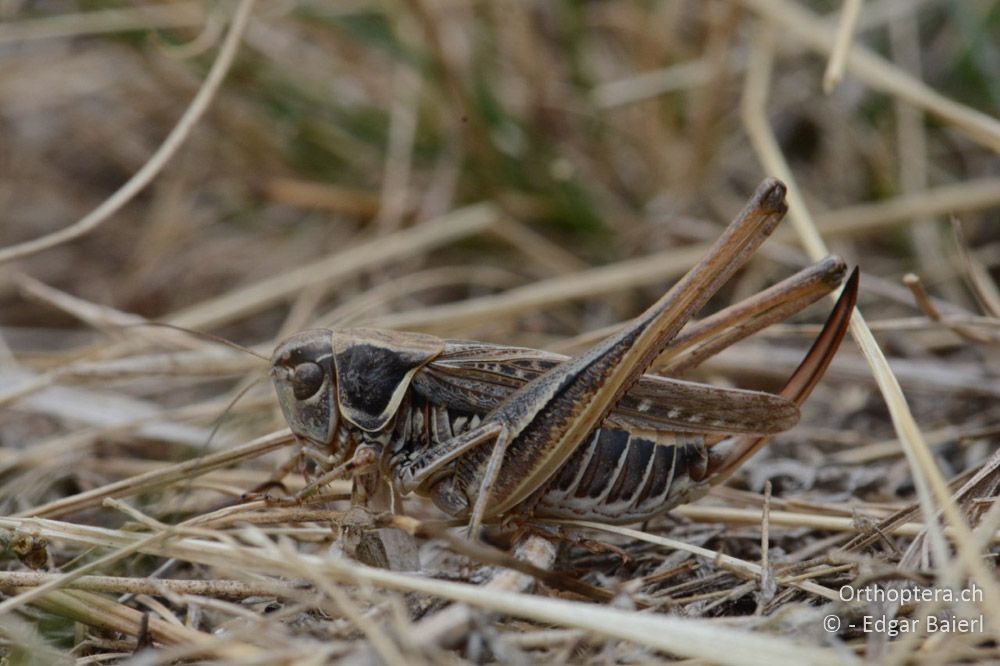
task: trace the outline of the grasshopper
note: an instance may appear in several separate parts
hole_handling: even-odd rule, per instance
[[[682,335],[680,331],[774,230],[786,211],[784,184],[771,179],[761,184],[746,207],[691,270],[643,314],[578,357],[484,343],[442,339],[424,334],[368,329],[303,331],[283,341],[272,355],[271,374],[284,417],[319,472],[307,490],[344,475],[382,479],[391,485],[394,497],[413,492],[429,497],[451,516],[467,518],[473,536],[484,521],[520,516],[569,517],[618,522],[638,522],[702,495],[756,451],[769,436],[794,426],[798,419],[798,407],[818,381],[843,338],[856,295],[856,271],[811,351],[780,395],[717,387],[647,374],[652,365],[668,373],[691,366],[736,341],[810,304],[839,285],[845,273],[844,261],[832,256],[750,299],[690,326]]]

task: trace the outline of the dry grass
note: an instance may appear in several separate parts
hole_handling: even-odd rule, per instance
[[[1000,52],[990,36],[1000,30],[1000,2],[744,0],[574,3],[354,2],[282,2],[59,3],[59,15],[20,1],[0,3],[0,190],[5,214],[0,229],[0,497],[7,548],[0,578],[0,654],[6,663],[417,663],[512,662],[633,663],[682,659],[723,663],[951,663],[1000,659],[1000,591],[994,559],[1000,543],[1000,402],[1000,250]],[[752,294],[831,250],[862,267],[861,296],[851,335],[792,431],[779,436],[729,482],[700,501],[633,530],[590,523],[545,524],[507,552],[457,539],[430,505],[411,497],[406,516],[385,519],[419,540],[424,576],[374,569],[334,554],[349,487],[335,482],[317,501],[293,507],[233,499],[268,479],[293,451],[257,357],[149,320],[212,333],[267,355],[279,339],[309,325],[393,327],[566,351],[585,347],[602,330],[638,312],[694,263],[765,174],[789,183],[790,221],[713,304],[717,306]],[[714,357],[689,375],[700,380],[773,390],[792,372],[822,316],[825,304]],[[975,603],[865,604],[840,600],[840,588],[873,583],[981,590]],[[929,615],[983,616],[982,631],[889,635],[860,631],[861,618],[896,614],[925,621]],[[823,630],[830,614],[843,620],[839,632]],[[284,490],[303,487],[292,473]]]

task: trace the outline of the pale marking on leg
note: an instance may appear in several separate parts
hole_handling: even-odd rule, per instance
[[[492,493],[492,487],[499,474],[510,438],[509,432],[505,426],[502,426],[498,434],[485,471],[482,485],[476,499],[470,518],[468,528],[468,535],[470,539],[477,540],[479,531],[488,502]]]

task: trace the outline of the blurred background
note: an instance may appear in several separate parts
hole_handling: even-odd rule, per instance
[[[211,298],[401,230],[418,228],[450,212],[485,203],[491,220],[476,229],[377,261],[304,293],[290,291],[250,311],[189,323],[253,342],[276,334],[294,302],[314,301],[296,316],[299,324],[380,284],[382,297],[354,319],[376,320],[382,313],[463,299],[712,238],[767,172],[752,146],[739,111],[752,49],[771,23],[778,35],[766,115],[826,240],[873,276],[896,282],[903,271],[918,270],[931,289],[963,306],[972,306],[949,265],[947,212],[959,213],[987,268],[996,262],[996,198],[997,148],[851,72],[829,96],[821,91],[826,58],[806,32],[835,30],[839,2],[756,1],[570,2],[330,2],[281,0],[257,3],[233,66],[210,108],[157,179],[95,232],[18,263],[16,270],[84,299],[164,321]],[[96,207],[146,162],[184,112],[214,60],[235,4],[224,2],[5,2],[0,5],[0,142],[1,243],[6,246],[58,231]],[[1000,9],[997,2],[883,1],[865,2],[856,40],[959,105],[994,117],[1000,105]],[[513,318],[491,316],[485,326],[462,320],[461,332],[499,340],[525,332],[571,334],[622,318],[663,289],[667,268],[647,278],[526,305]],[[56,346],[72,320],[17,294],[4,279],[0,315],[11,345]],[[947,208],[920,205],[881,221],[850,216],[851,207],[984,179],[994,195]],[[804,260],[788,237],[767,270],[772,278]],[[445,318],[418,324],[455,331]]]
[[[832,0],[667,0],[655,1],[271,0],[258,2],[237,33],[233,61],[224,56],[238,2],[0,1],[0,508],[20,512],[283,427],[260,360],[200,337],[136,324],[150,319],[231,339],[267,356],[278,340],[305,327],[389,327],[574,352],[596,339],[586,335],[639,313],[695,262],[760,182],[785,161],[815,226],[829,247],[862,269],[861,304],[946,478],[977,468],[996,447],[1000,424],[999,292],[1000,250],[1000,1],[868,0],[859,14],[846,70],[838,83],[827,72],[843,4]],[[848,340],[795,430],[776,438],[714,501],[757,507],[766,480],[780,496],[850,518],[859,507],[877,516],[913,500],[912,476],[868,367]],[[773,391],[791,373],[829,307],[827,301],[709,360],[691,378]],[[155,516],[205,510],[265,480],[285,453],[184,484],[185,510],[152,492],[137,500]],[[710,306],[711,311],[760,290],[811,262],[789,222]],[[700,542],[755,559],[759,530],[711,533]],[[80,219],[95,221],[85,233],[15,257],[6,249],[65,230]],[[144,168],[150,181],[108,216],[90,214]],[[809,530],[771,538],[789,553],[812,543]],[[75,519],[121,524],[121,515],[90,508]],[[216,91],[203,82],[225,74]]]
[[[586,343],[572,338],[636,314],[691,265],[769,171],[759,155],[760,118],[771,130],[819,230],[831,247],[863,270],[861,302],[925,425],[943,444],[996,423],[995,278],[1000,255],[1000,168],[996,114],[1000,93],[1000,2],[873,1],[865,3],[856,27],[856,51],[841,82],[825,95],[822,84],[838,22],[840,2],[751,1],[575,2],[259,2],[252,10],[228,73],[216,62],[237,4],[226,2],[4,2],[0,3],[0,192],[3,214],[0,244],[10,246],[54,233],[88,214],[145,166],[186,111],[212,67],[227,75],[203,114],[149,185],[89,233],[0,266],[0,330],[9,373],[0,428],[6,447],[17,449],[88,426],[90,447],[135,431],[135,422],[171,409],[204,427],[173,433],[182,444],[201,445],[243,376],[263,369],[263,362],[175,332],[123,326],[148,318],[222,336],[267,352],[284,336],[307,326],[382,326],[571,351]],[[848,343],[817,400],[825,419],[805,419],[798,434],[835,448],[892,439],[892,430],[865,366]],[[791,372],[815,327],[780,326],[706,364],[696,377],[773,390]],[[712,307],[749,295],[809,262],[790,229],[783,229]],[[89,460],[88,447],[63,447],[44,482],[12,501],[25,505],[80,484],[69,460]],[[986,325],[969,336],[932,321],[899,280],[908,271],[918,274],[941,314]],[[266,385],[236,408],[256,428],[281,424]],[[136,400],[100,416],[79,413],[97,387]],[[951,449],[953,472],[968,466],[968,449]],[[897,483],[906,487],[907,471],[892,441]],[[43,400],[52,384],[70,384],[74,393]],[[170,356],[178,346],[198,356]],[[801,321],[821,322],[818,309]]]

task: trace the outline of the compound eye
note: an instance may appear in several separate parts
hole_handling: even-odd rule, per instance
[[[305,362],[296,366],[291,380],[294,397],[299,400],[305,400],[313,396],[322,388],[324,381],[324,374],[322,369],[318,364],[311,362]]]

